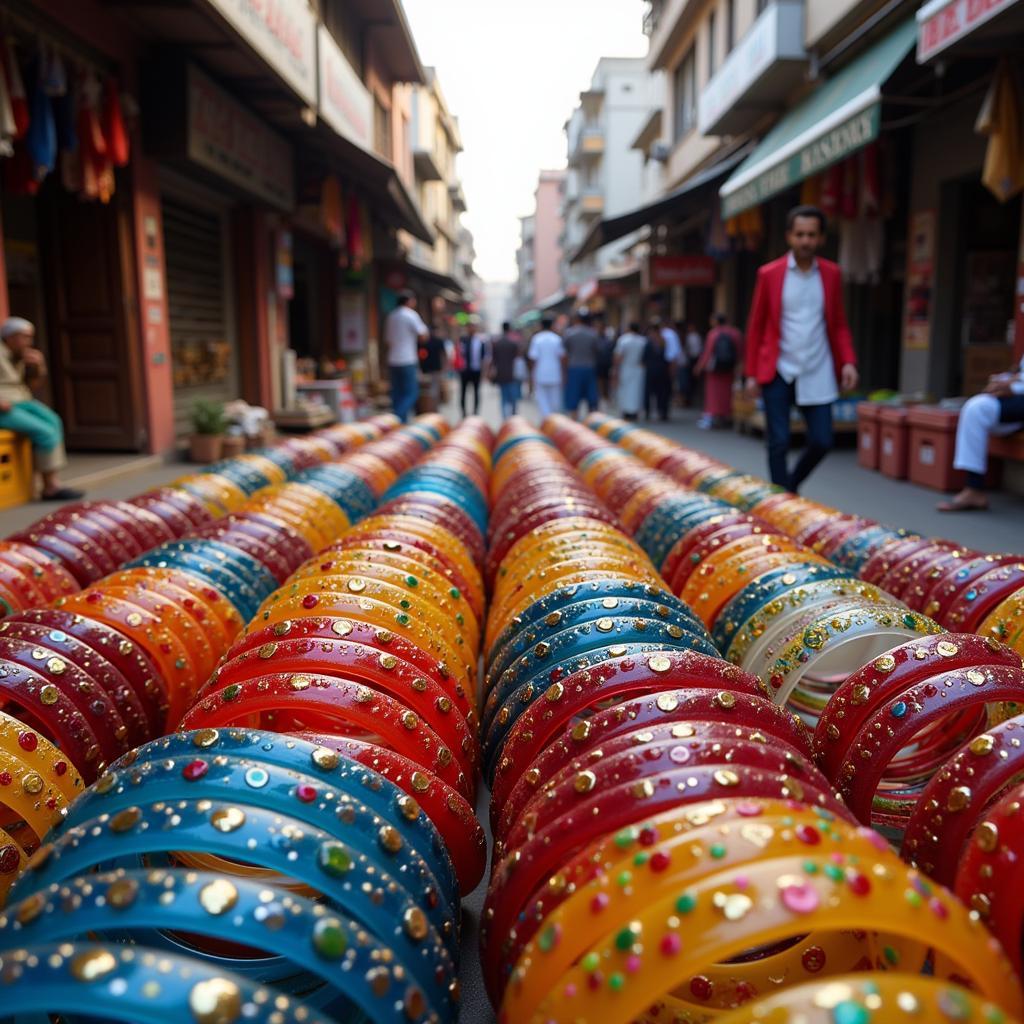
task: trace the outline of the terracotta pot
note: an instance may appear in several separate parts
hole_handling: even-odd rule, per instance
[[[192,434],[190,438],[190,457],[191,461],[202,464],[209,464],[218,461],[222,456],[222,452],[224,439],[223,435]]]
[[[224,435],[221,450],[221,458],[230,458],[235,457],[244,453],[246,444],[244,435],[238,434]]]

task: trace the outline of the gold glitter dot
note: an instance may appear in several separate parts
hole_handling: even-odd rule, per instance
[[[615,645],[608,648],[611,657],[623,657],[627,652],[627,647],[624,645]]]
[[[730,769],[722,769],[714,772],[713,777],[716,783],[724,787],[733,787],[739,785],[740,779],[737,773]]]
[[[354,593],[359,593],[365,590],[366,586],[366,582],[361,578],[356,578],[349,580],[347,585],[349,590]]]
[[[385,967],[375,967],[366,973],[366,980],[373,994],[379,998],[383,998],[388,993],[390,986],[390,971]]]
[[[30,772],[23,777],[22,784],[24,791],[30,795],[37,795],[44,789],[44,783],[42,778],[37,772]]]
[[[583,720],[575,724],[571,732],[571,738],[576,742],[583,742],[589,738],[592,728],[590,721]]]
[[[562,613],[559,611],[553,611],[545,617],[546,626],[553,627],[559,624],[562,619]]]
[[[720,891],[713,894],[712,901],[715,907],[720,910],[724,917],[730,921],[738,921],[745,917],[753,908],[753,902],[750,897],[742,893],[725,893]]]
[[[672,666],[672,661],[668,656],[659,654],[651,657],[647,663],[649,668],[653,671],[659,673],[667,672]]]
[[[574,780],[574,788],[576,793],[583,794],[590,792],[595,786],[597,781],[596,776],[592,771],[581,771],[576,776]]]
[[[423,940],[428,935],[428,922],[425,913],[418,907],[409,907],[403,915],[403,927],[407,935],[414,941],[418,942]]]
[[[234,982],[226,978],[215,977],[197,983],[192,989],[189,995],[189,1007],[197,1024],[232,1024],[239,1018],[242,1008],[242,994]]]
[[[971,906],[982,918],[986,918],[990,915],[991,909],[991,904],[990,900],[985,894],[979,893],[974,893],[971,898]]]
[[[976,830],[975,835],[975,840],[979,848],[986,853],[992,853],[998,848],[999,840],[999,834],[998,827],[992,822],[985,821],[980,824]]]
[[[398,664],[398,658],[392,654],[381,654],[378,660],[381,667],[385,670],[393,670]]]
[[[734,707],[736,703],[736,698],[735,694],[729,691],[720,691],[715,698],[716,703],[721,707],[725,709],[730,709]]]
[[[258,648],[258,657],[265,660],[273,657],[277,650],[277,643],[267,643]]]
[[[972,793],[969,787],[965,786],[958,786],[951,790],[947,802],[947,809],[951,812],[959,812],[964,810],[970,805],[972,797]]]
[[[692,737],[696,734],[696,730],[692,725],[681,723],[674,726],[671,731],[673,738],[688,738]]]
[[[614,629],[615,624],[613,619],[607,617],[597,620],[596,625],[597,630],[601,632],[609,632]]]
[[[415,730],[418,725],[418,719],[414,712],[406,710],[401,717],[401,724],[408,730]]]
[[[217,730],[212,728],[205,728],[194,732],[192,741],[194,746],[198,748],[208,748],[213,746],[219,741],[219,734]]]
[[[874,667],[878,672],[885,673],[892,672],[896,666],[896,660],[890,653],[877,658],[874,663]]]
[[[311,759],[316,767],[322,770],[332,770],[337,767],[340,762],[340,756],[337,752],[325,747],[320,747],[313,751],[311,755]]]
[[[292,622],[289,620],[284,620],[277,623],[273,627],[273,634],[280,637],[287,635],[290,631],[292,627]]]
[[[52,684],[47,684],[41,688],[39,695],[41,702],[45,705],[54,705],[59,699],[60,693],[56,686]]]
[[[919,1001],[915,995],[908,991],[904,991],[897,994],[896,1001],[898,1008],[903,1012],[907,1014],[917,1014],[920,1010],[920,1005]]]
[[[402,795],[397,801],[400,810],[403,816],[408,820],[413,821],[417,819],[420,813],[420,808],[415,799],[408,795]]]
[[[991,753],[995,747],[995,738],[989,734],[981,734],[971,741],[969,748],[970,752],[977,756],[985,756]]]
[[[70,972],[76,980],[84,982],[92,982],[100,979],[116,970],[117,966],[117,959],[108,949],[98,948],[85,951],[75,956],[70,963]]]
[[[986,677],[983,671],[975,669],[967,671],[966,676],[968,682],[977,687],[983,686],[986,681]]]
[[[948,641],[941,641],[936,645],[936,649],[939,654],[944,657],[953,657],[959,652],[959,648],[955,644]]]
[[[62,659],[55,657],[48,659],[46,667],[49,672],[54,675],[61,675],[66,671],[67,665]]]
[[[223,833],[232,833],[244,825],[246,820],[246,815],[241,809],[233,807],[219,809],[212,814],[210,821],[216,830]]]
[[[386,852],[393,854],[398,852],[403,848],[404,842],[401,835],[397,829],[390,825],[383,825],[378,832],[378,839],[381,846]]]
[[[611,597],[607,597],[602,600],[602,606],[606,609],[613,609],[618,607],[619,602],[617,598]]]
[[[105,894],[105,898],[108,905],[116,909],[123,909],[132,905],[136,899],[139,889],[138,883],[133,879],[124,878],[116,880],[109,885]]]
[[[213,881],[202,887],[198,895],[199,903],[207,913],[215,916],[223,914],[231,910],[236,906],[238,899],[238,892],[234,885],[226,879],[221,878]]]
[[[301,691],[307,689],[311,684],[311,677],[304,675],[298,674],[290,677],[289,682],[290,688],[295,691]]]
[[[545,699],[549,702],[554,703],[561,699],[564,693],[564,688],[563,684],[559,682],[555,682],[545,690]]]
[[[117,833],[122,833],[127,831],[134,827],[142,818],[142,812],[140,808],[132,806],[117,813],[110,819],[109,826],[111,831]]]
[[[142,615],[136,612],[133,612],[127,615],[126,620],[127,625],[131,627],[137,627],[143,622]]]
[[[537,658],[545,658],[550,652],[550,645],[545,642],[540,642],[534,649],[534,653]]]
[[[675,624],[670,624],[666,629],[667,634],[674,639],[680,639],[684,634],[683,628]]]
[[[352,622],[346,619],[338,619],[333,622],[331,629],[336,635],[344,637],[350,634],[353,630],[353,626]]]
[[[46,907],[46,898],[44,894],[38,892],[31,895],[22,902],[17,909],[16,918],[19,924],[26,925],[37,919],[44,911]]]
[[[638,800],[650,798],[654,795],[654,784],[648,779],[644,779],[633,784],[631,788],[631,792],[634,798]]]
[[[426,792],[430,786],[429,778],[424,774],[420,772],[414,772],[411,777],[411,782],[414,789],[418,792]]]
[[[664,693],[659,695],[656,702],[657,706],[662,712],[669,713],[677,709],[679,703],[678,699],[674,693]]]
[[[796,576],[791,573],[787,573],[782,577],[781,582],[786,586],[790,586],[796,583]]]
[[[870,690],[865,684],[858,684],[852,690],[850,699],[853,704],[858,705],[862,705],[867,702],[870,696]]]

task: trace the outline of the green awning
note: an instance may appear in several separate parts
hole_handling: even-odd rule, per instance
[[[518,328],[526,327],[538,322],[541,320],[541,312],[535,309],[527,312],[522,315],[515,320],[514,326]]]
[[[782,118],[720,189],[723,216],[728,218],[756,205],[845,158],[876,139],[880,133],[882,87],[916,45],[916,21],[911,19],[901,25],[833,77],[820,85],[804,100]]]

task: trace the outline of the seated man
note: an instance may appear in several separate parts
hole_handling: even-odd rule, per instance
[[[985,491],[989,436],[1010,434],[1024,426],[1024,358],[1020,364],[1008,373],[991,376],[985,392],[969,399],[961,410],[957,429],[954,469],[966,471],[966,486],[950,500],[937,505],[939,511],[950,512],[988,509],[988,501]]]
[[[60,486],[58,472],[66,463],[61,419],[55,412],[36,399],[25,381],[27,368],[32,367],[32,381],[40,381],[46,374],[45,361],[40,351],[34,348],[35,329],[32,323],[20,317],[10,317],[0,325],[0,427],[29,437],[33,447],[35,467],[41,474],[43,485],[42,500],[70,501],[82,497],[81,492]]]

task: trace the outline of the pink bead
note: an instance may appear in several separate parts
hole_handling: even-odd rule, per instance
[[[681,950],[682,946],[682,942],[679,936],[674,933],[669,933],[662,938],[660,945],[660,949],[663,955],[668,956],[676,956]]]

